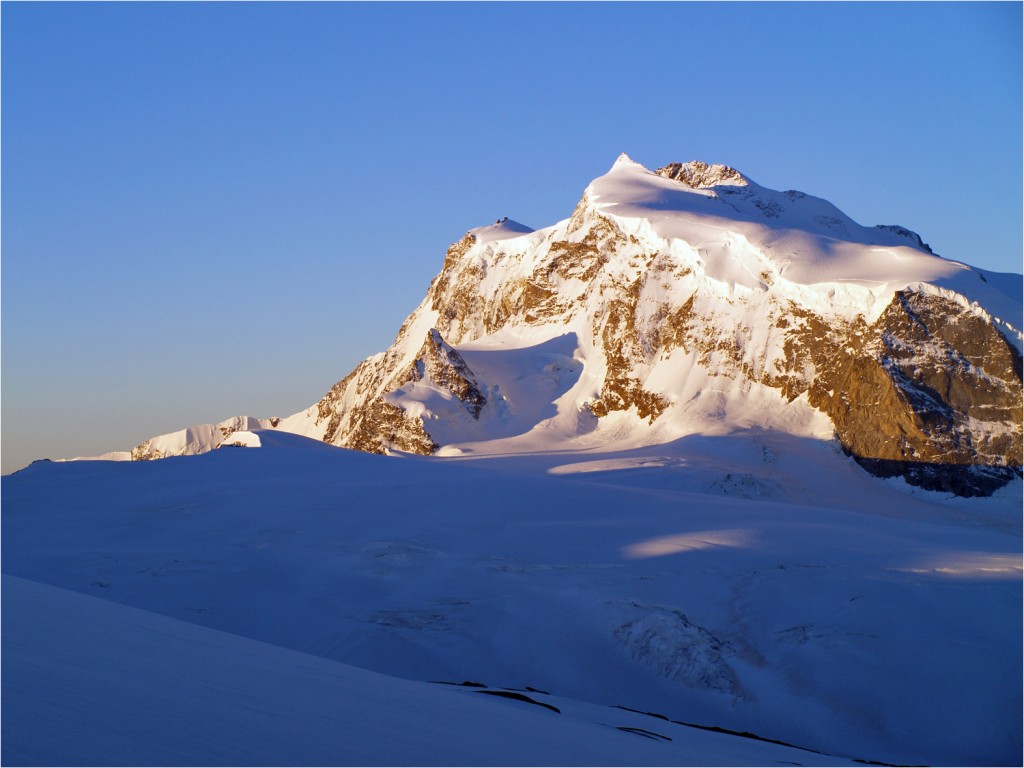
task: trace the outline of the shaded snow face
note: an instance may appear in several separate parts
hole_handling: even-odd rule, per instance
[[[72,592],[4,575],[5,665],[2,757],[5,764],[97,765],[174,763],[180,765],[480,765],[512,763],[519,765],[611,765],[758,764],[802,760],[802,764],[856,764],[784,746],[689,728],[623,710],[558,697],[536,690],[512,692],[479,684],[466,686],[403,680]]]
[[[399,751],[380,753],[397,761],[415,747],[413,724],[445,723],[424,681],[478,682],[497,692],[508,687],[563,710],[561,715],[527,702],[472,695],[538,717],[569,718],[581,701],[602,709],[584,722],[646,728],[687,744],[668,719],[750,732],[834,755],[902,764],[1007,764],[1016,759],[1021,740],[1021,654],[1020,480],[987,499],[955,499],[868,476],[821,441],[755,430],[719,437],[692,435],[678,441],[616,452],[569,452],[485,458],[382,457],[337,448],[271,429],[259,432],[260,449],[231,448],[156,462],[41,463],[3,479],[2,553],[5,574],[84,594],[114,610],[129,606],[177,623],[173,629],[96,610],[92,621],[67,601],[30,624],[24,613],[43,598],[4,602],[4,751],[34,740],[74,750],[101,732],[124,740],[126,717],[162,739],[180,721],[123,703],[161,701],[195,723],[189,700],[207,715],[179,748],[232,748],[219,723],[243,729],[255,719],[273,733],[310,733],[299,755],[349,732],[357,755],[384,741]],[[687,754],[666,751],[665,763],[734,763],[719,746]],[[753,499],[725,479],[740,475],[774,482],[772,496]],[[334,702],[321,730],[301,731],[316,701]],[[620,721],[614,704],[666,717]],[[89,734],[99,712],[113,713],[91,737],[68,742],[67,733]],[[659,762],[648,752],[629,758],[615,748],[613,762]],[[334,699],[325,678],[361,694]],[[336,662],[391,676],[378,681]],[[469,711],[457,723],[489,729]],[[808,753],[778,759],[801,763],[820,758]],[[188,628],[226,632],[218,642]],[[765,762],[748,753],[739,764]]]

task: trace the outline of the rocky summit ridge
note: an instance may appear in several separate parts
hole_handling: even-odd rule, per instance
[[[233,420],[203,431],[196,428],[147,441],[130,452],[133,459],[202,452],[223,443],[235,429],[278,429],[313,437],[334,445],[377,453],[498,454],[553,449],[609,449],[671,441],[689,434],[716,434],[755,427],[836,442],[846,454],[875,476],[898,476],[927,489],[986,496],[1022,472],[1021,276],[988,272],[936,256],[917,234],[901,226],[862,227],[829,202],[800,192],[767,190],[730,166],[674,162],[652,172],[622,155],[607,173],[589,184],[569,217],[539,231],[505,219],[469,232],[447,249],[441,270],[388,349],[365,360],[308,409],[281,420]]]

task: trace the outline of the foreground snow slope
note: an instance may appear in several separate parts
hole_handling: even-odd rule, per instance
[[[837,764],[837,759],[793,748],[685,727],[621,709],[596,706],[534,692],[524,692],[537,704],[479,693],[502,689],[468,688],[402,680],[37,583],[4,576],[2,597],[4,602],[2,760],[5,765],[677,765],[696,762],[706,765],[794,763],[809,765]]]
[[[1017,764],[1021,757],[1021,583],[1020,480],[985,499],[952,499],[870,477],[838,455],[830,443],[758,429],[631,450],[523,455],[491,459],[389,458],[348,451],[279,432],[259,431],[260,448],[226,448],[204,455],[141,463],[38,463],[3,480],[3,572],[299,652],[411,680],[479,681],[494,686],[540,689],[560,698],[659,713],[670,719],[745,731],[836,756],[917,764]],[[49,695],[28,694],[4,669],[4,713]],[[541,752],[508,757],[509,762],[594,762]],[[4,606],[4,642],[32,645]],[[717,763],[715,750],[665,759],[678,764]],[[426,689],[382,686],[400,699]],[[446,757],[491,763],[477,752]],[[200,653],[207,639],[184,637]],[[633,762],[610,750],[609,762]],[[759,754],[735,762],[770,762]]]

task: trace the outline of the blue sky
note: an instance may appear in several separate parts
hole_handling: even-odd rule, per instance
[[[538,228],[568,217],[588,181],[604,172],[622,150],[649,167],[694,159],[730,164],[765,186],[824,196],[862,224],[897,223],[911,227],[944,256],[1000,271],[1021,271],[1022,148],[1021,3],[659,3],[655,4],[3,3],[2,22],[2,454],[4,473],[42,456],[55,458],[125,449],[153,435],[235,415],[287,415],[313,403],[361,359],[385,348],[442,265],[445,248],[468,229],[506,216]]]

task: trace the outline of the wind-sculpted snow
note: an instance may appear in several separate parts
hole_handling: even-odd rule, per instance
[[[694,624],[678,609],[644,605],[631,602],[630,606],[637,617],[616,628],[615,636],[627,649],[634,660],[650,667],[661,676],[678,681],[691,688],[716,692],[738,700],[743,698],[734,671],[726,659],[736,653],[729,643],[720,640],[707,630]]]
[[[853,758],[903,764],[1012,764],[1019,760],[1022,732],[1020,479],[983,500],[946,497],[871,477],[849,462],[828,442],[757,429],[719,437],[692,435],[670,443],[629,450],[479,458],[385,457],[344,450],[276,430],[264,430],[258,448],[226,447],[203,455],[144,462],[37,463],[3,479],[2,561],[5,574],[77,593],[4,588],[3,763],[94,764],[424,764],[712,764],[837,763]],[[770,743],[702,731],[711,742],[693,742],[681,723],[718,727],[815,751],[765,752]],[[556,707],[474,693],[475,686],[430,686],[425,682],[473,683]],[[772,483],[773,493],[756,501],[729,477]]]
[[[701,183],[694,187],[669,166],[654,174],[623,155],[608,173],[591,183],[587,193],[598,211],[617,219],[634,221],[652,229],[662,239],[680,239],[693,244],[697,238],[711,244],[741,238],[760,250],[763,261],[793,283],[812,285],[834,282],[862,282],[868,285],[889,284],[896,290],[911,281],[929,281],[970,269],[962,264],[935,257],[915,233],[900,227],[862,227],[827,201],[797,191],[777,192],[760,186],[729,168],[695,163],[684,164],[683,169],[704,166]]]

